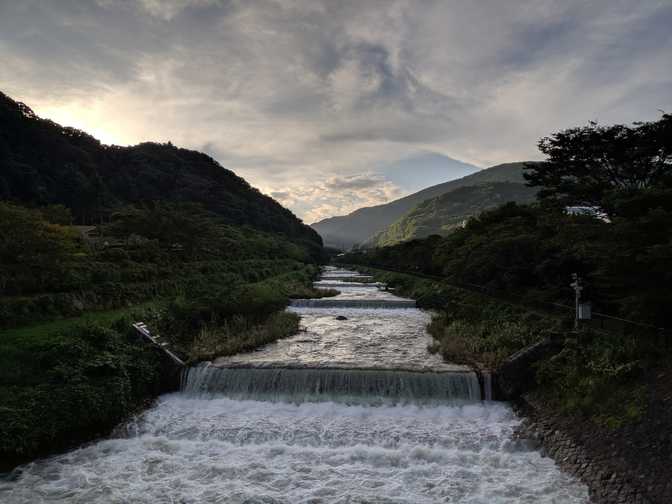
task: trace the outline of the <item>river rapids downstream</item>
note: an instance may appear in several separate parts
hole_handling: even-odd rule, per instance
[[[0,482],[0,503],[365,503],[557,503],[589,503],[586,486],[559,471],[554,462],[512,435],[520,420],[506,403],[482,401],[477,376],[467,368],[448,364],[426,350],[431,340],[424,328],[430,316],[375,284],[363,285],[347,281],[357,273],[327,268],[319,284],[341,290],[336,298],[296,302],[289,309],[300,314],[305,331],[251,353],[221,359],[189,369],[184,375],[181,392],[161,396],[153,407],[117,429],[111,437],[66,453],[24,465]]]

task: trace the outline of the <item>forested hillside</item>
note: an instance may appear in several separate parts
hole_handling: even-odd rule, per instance
[[[171,144],[145,143],[130,147],[105,146],[87,133],[37,117],[29,107],[0,93],[0,199],[32,206],[61,204],[70,209],[76,223],[95,224],[108,219],[114,210],[129,204],[143,204],[156,201],[200,203],[205,209],[215,213],[225,222],[232,225],[248,225],[264,231],[281,233],[293,239],[305,240],[311,246],[319,248],[322,244],[316,233],[273,199],[263,194],[205,154],[176,147]]]
[[[536,191],[521,183],[507,182],[492,182],[474,186],[460,187],[442,195],[422,202],[387,228],[363,244],[363,246],[386,246],[413,239],[422,238],[435,234],[444,235],[462,226],[467,219],[478,214],[483,211],[500,205],[507,202],[527,203],[534,200]]]
[[[378,233],[383,231],[406,213],[425,201],[462,187],[498,182],[506,182],[523,183],[522,167],[524,163],[507,163],[488,168],[462,178],[433,186],[386,204],[362,208],[347,215],[328,218],[313,224],[312,227],[320,233],[326,245],[343,249],[347,249],[357,244],[361,244],[370,239]]]

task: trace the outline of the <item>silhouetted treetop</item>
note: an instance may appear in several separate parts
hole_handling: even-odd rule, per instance
[[[603,126],[591,122],[587,127],[573,128],[558,132],[539,141],[539,148],[547,157],[546,161],[527,166],[525,176],[529,186],[542,187],[538,194],[541,199],[555,200],[565,205],[586,205],[602,207],[610,215],[613,211],[609,202],[614,193],[630,193],[656,187],[669,187],[672,183],[672,114],[663,114],[660,120],[653,122],[640,122],[630,126],[621,125]]]

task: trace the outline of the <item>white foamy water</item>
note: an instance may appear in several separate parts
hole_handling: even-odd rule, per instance
[[[440,407],[396,406],[366,407],[327,403],[288,404],[230,400],[222,397],[190,398],[182,394],[163,395],[158,404],[131,424],[122,435],[59,456],[23,467],[14,481],[0,483],[0,502],[33,504],[44,502],[94,503],[413,503],[457,502],[464,503],[588,503],[586,488],[559,472],[552,460],[510,439],[518,420],[507,405],[492,403]]]
[[[476,401],[480,394],[474,374],[467,368],[446,363],[426,350],[431,339],[424,330],[429,314],[416,309],[292,308],[301,315],[306,331],[251,353],[217,360],[216,366],[195,368],[185,375],[185,392],[161,396],[156,405],[108,438],[65,454],[31,463],[0,479],[0,504],[72,503],[77,504],[137,503],[142,504],[242,503],[334,504],[379,503],[579,504],[589,502],[586,487],[558,470],[554,462],[511,435],[520,421],[507,404]],[[339,299],[390,299],[373,287],[345,289]],[[330,270],[326,273],[347,278],[354,272]]]

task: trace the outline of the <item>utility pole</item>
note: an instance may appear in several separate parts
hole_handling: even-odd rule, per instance
[[[577,331],[579,327],[579,323],[581,292],[584,288],[581,284],[581,279],[577,273],[573,273],[572,278],[573,282],[569,285],[575,290],[575,318],[574,327]]]

